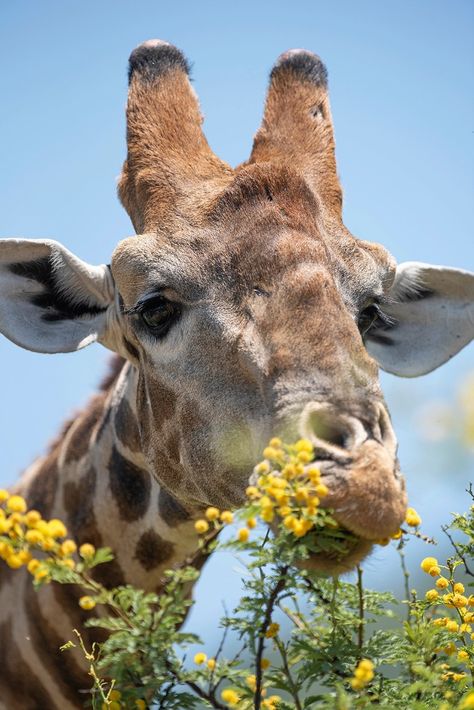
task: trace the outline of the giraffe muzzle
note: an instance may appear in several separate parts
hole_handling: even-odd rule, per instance
[[[374,541],[391,536],[397,531],[405,516],[407,502],[404,480],[400,472],[397,456],[397,443],[386,408],[379,402],[364,422],[354,416],[336,411],[330,404],[308,403],[303,411],[300,422],[300,433],[314,444],[316,462],[330,493],[324,500],[324,506],[333,508],[339,523],[364,540]]]

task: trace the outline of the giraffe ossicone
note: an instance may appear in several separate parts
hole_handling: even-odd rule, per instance
[[[82,413],[67,424],[47,454],[32,464],[16,488],[44,516],[62,518],[77,541],[113,547],[117,559],[99,571],[103,583],[114,585],[129,582],[148,590],[159,589],[164,569],[184,561],[198,546],[193,524],[207,506],[226,508],[242,503],[251,472],[271,434],[291,441],[303,435],[312,440],[328,495],[323,502],[334,509],[337,520],[360,538],[360,544],[339,567],[334,561],[316,557],[310,563],[336,573],[357,564],[369,551],[374,540],[393,534],[405,515],[406,493],[397,458],[397,444],[378,380],[378,366],[401,376],[423,375],[447,361],[474,338],[474,275],[466,271],[417,263],[398,265],[384,247],[357,239],[342,224],[342,192],[336,170],[334,139],[325,68],[320,59],[304,50],[282,54],[271,74],[263,121],[248,161],[234,169],[215,156],[203,135],[198,101],[189,81],[187,59],[172,45],[152,41],[132,52],[127,110],[127,156],[119,183],[119,196],[138,234],[119,242],[108,266],[90,266],[53,240],[0,240],[0,332],[24,348],[43,353],[70,352],[97,341],[117,354],[112,374]],[[0,707],[80,708],[87,678],[73,654],[66,663],[55,650],[83,620],[74,589],[47,587],[34,596],[26,573],[0,570]]]

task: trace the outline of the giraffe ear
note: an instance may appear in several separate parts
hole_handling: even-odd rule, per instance
[[[70,352],[80,349],[104,336],[107,322],[107,309],[114,301],[114,283],[108,266],[92,266],[82,261],[57,242],[49,240],[0,239],[0,332],[16,344],[32,351],[46,353]]]
[[[390,303],[381,307],[387,318],[387,323],[380,322],[366,335],[366,348],[378,362],[381,368],[395,375],[411,377],[427,374],[446,362],[474,339],[474,274],[467,271],[415,262],[407,262],[398,266],[394,283],[389,295]]]

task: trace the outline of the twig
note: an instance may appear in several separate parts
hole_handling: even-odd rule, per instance
[[[405,554],[403,550],[404,544],[402,539],[397,548],[400,558],[401,566],[403,574],[404,580],[404,586],[405,596],[407,604],[407,622],[410,626],[411,621],[410,610],[410,598],[409,577],[409,573],[408,569],[406,565],[406,561]]]
[[[285,647],[282,641],[276,637],[275,642],[281,655],[286,676],[295,705],[296,710],[302,710],[301,700],[299,699],[297,687],[292,677],[288,661],[288,658]]]
[[[265,635],[271,622],[273,610],[279,594],[285,588],[286,582],[286,574],[288,570],[288,565],[279,570],[279,578],[273,589],[268,597],[265,610],[263,621],[259,631],[259,637],[256,656],[256,681],[254,699],[254,706],[255,710],[260,710],[261,704],[262,676],[262,670],[261,663],[265,646]]]
[[[359,658],[362,658],[362,652],[364,644],[365,615],[364,597],[364,593],[362,581],[363,572],[361,567],[357,564],[357,577],[358,603],[359,618],[358,631],[358,644]]]
[[[474,571],[470,569],[468,565],[465,557],[460,551],[458,545],[454,540],[450,533],[447,531],[449,530],[448,526],[440,526],[448,538],[455,551],[458,556],[462,561],[467,575],[474,577]]]

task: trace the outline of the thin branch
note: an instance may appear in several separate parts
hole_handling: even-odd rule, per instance
[[[291,672],[289,665],[288,660],[286,649],[282,641],[278,638],[276,638],[275,641],[281,656],[283,663],[283,665],[290,690],[295,703],[296,710],[302,710],[302,706],[300,701],[296,684],[292,677]]]
[[[256,682],[254,698],[254,706],[255,710],[260,710],[261,704],[262,678],[262,670],[261,663],[265,646],[265,635],[271,622],[272,615],[278,596],[284,590],[286,583],[286,574],[288,570],[288,565],[279,570],[279,578],[273,589],[267,599],[263,621],[259,631],[259,637],[256,656]]]
[[[358,601],[359,620],[358,629],[358,640],[357,642],[359,654],[359,658],[362,658],[362,652],[364,644],[365,615],[364,593],[362,580],[363,572],[361,567],[357,564],[357,579]]]
[[[456,553],[461,560],[464,566],[466,573],[470,576],[474,577],[474,572],[468,565],[465,557],[460,551],[458,544],[454,540],[450,533],[447,531],[449,530],[448,526],[440,526],[448,538],[450,542]]]

